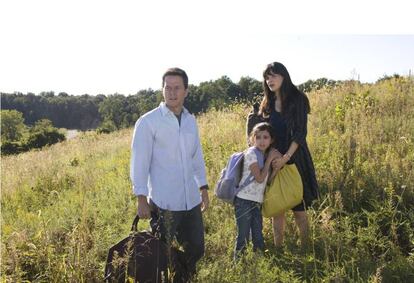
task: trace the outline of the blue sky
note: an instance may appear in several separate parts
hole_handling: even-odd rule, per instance
[[[218,0],[202,1],[188,0],[164,1],[160,0],[140,1],[74,0],[70,1],[50,0],[17,0],[0,2],[0,92],[28,92],[55,91],[78,95],[86,93],[93,95],[114,93],[133,94],[142,89],[160,89],[160,79],[165,69],[172,66],[181,67],[187,71],[191,83],[196,84],[228,75],[235,83],[243,76],[249,76],[260,80],[262,71],[266,64],[275,61],[283,62],[288,69],[294,83],[299,84],[309,79],[324,77],[337,80],[358,79],[364,82],[373,82],[384,75],[400,74],[407,75],[414,72],[414,29],[409,1],[397,0],[391,3],[367,0],[329,1],[322,0],[281,2],[267,0],[245,1],[222,1]]]

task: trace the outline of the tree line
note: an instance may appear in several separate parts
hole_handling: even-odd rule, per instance
[[[55,127],[61,128],[85,130],[98,128],[103,131],[111,131],[132,126],[140,115],[156,107],[162,100],[162,90],[145,89],[139,91],[135,94],[126,96],[122,94],[98,95],[94,96],[86,94],[79,96],[70,95],[64,92],[57,94],[53,92],[42,92],[37,95],[33,93],[1,93],[1,109],[16,110],[23,114],[24,124],[33,125],[41,119],[49,119]],[[186,100],[185,106],[195,115],[206,111],[211,107],[220,108],[236,101],[253,101],[262,90],[261,82],[249,77],[242,77],[238,83],[234,83],[226,75],[214,81],[203,82],[198,85],[189,85],[189,95]]]
[[[62,91],[56,95],[53,91],[47,92],[42,92],[37,95],[33,93],[24,94],[19,92],[11,93],[1,93],[1,110],[15,110],[21,113],[25,124],[32,127],[38,121],[45,119],[49,120],[54,127],[61,128],[84,130],[95,129],[99,132],[108,132],[132,126],[141,115],[154,108],[162,101],[162,90],[145,89],[139,91],[135,94],[126,96],[118,93],[107,95],[100,94],[95,96],[86,94],[80,96],[70,95]],[[219,109],[235,102],[241,102],[252,103],[260,101],[262,90],[262,82],[250,77],[243,77],[235,84],[228,76],[223,76],[219,79],[202,82],[198,85],[189,85],[189,94],[184,105],[192,114],[198,114],[206,111],[210,108]],[[314,81],[310,80],[298,86],[302,90],[306,92],[326,86],[333,86],[338,82],[322,78]]]
[[[135,94],[126,96],[118,93],[107,95],[100,94],[96,95],[85,94],[80,96],[70,95],[64,92],[56,94],[52,91],[42,92],[37,95],[33,93],[24,94],[19,92],[11,93],[1,93],[1,110],[16,110],[22,113],[25,125],[32,126],[41,119],[50,120],[55,127],[60,128],[87,130],[95,129],[99,132],[108,132],[132,126],[141,115],[154,108],[162,101],[162,90],[145,89],[139,91]],[[244,102],[252,104],[261,100],[262,82],[250,77],[243,77],[235,84],[228,76],[223,76],[218,79],[202,82],[198,85],[189,84],[189,94],[185,102],[185,106],[193,115],[205,112],[210,108],[219,109],[235,102]],[[324,78],[309,80],[297,86],[306,93],[314,89],[329,88],[334,87],[343,82]],[[385,76],[379,80],[386,80],[400,75],[395,74],[391,76]]]
[[[37,95],[33,93],[24,94],[19,92],[11,93],[0,92],[1,96],[1,154],[13,154],[23,152],[34,148],[38,148],[65,140],[65,135],[58,128],[85,130],[95,130],[99,133],[106,133],[133,126],[137,119],[143,114],[158,106],[162,99],[162,90],[145,89],[139,91],[135,94],[126,96],[118,93],[107,95],[99,94],[94,96],[86,94],[80,96],[70,95],[62,91],[56,95],[53,91],[42,92]],[[218,79],[202,82],[198,85],[189,84],[189,94],[185,102],[185,107],[192,113],[196,115],[207,111],[211,108],[220,109],[236,102],[240,102],[253,105],[261,100],[263,91],[262,82],[250,77],[243,77],[235,84],[228,76],[223,76]],[[323,88],[333,88],[344,82],[322,78],[315,80],[309,80],[297,86],[304,93]],[[385,76],[376,82],[400,77],[397,73],[392,76]]]

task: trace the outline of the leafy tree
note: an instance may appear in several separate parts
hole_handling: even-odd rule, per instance
[[[40,96],[48,98],[50,97],[54,97],[54,92],[52,91],[48,91],[50,92],[42,92],[41,91]]]
[[[159,104],[162,99],[162,94],[159,90],[158,92],[151,89],[146,89],[148,90],[141,90],[133,97],[137,98],[135,103],[137,104],[136,111],[137,111],[139,115],[141,115],[155,108]]]
[[[53,127],[52,121],[45,119],[37,121],[30,131],[30,134],[27,140],[26,144],[28,148],[40,148],[47,145],[51,145],[65,140],[65,135],[59,132],[57,128]]]
[[[117,128],[113,122],[114,121],[106,120],[96,129],[97,134],[110,133],[117,130]]]
[[[32,133],[46,131],[50,131],[54,129],[53,125],[51,121],[47,119],[43,119],[36,121],[34,126],[30,128],[30,132]]]
[[[12,93],[14,94],[1,93],[1,105],[2,109],[13,109],[22,112],[27,125],[32,125],[37,121],[45,118],[51,120],[56,127],[72,128],[77,129],[86,129],[95,128],[101,123],[101,118],[98,109],[98,105],[103,100],[101,94],[95,97],[87,95],[78,96],[68,95],[65,93],[60,93],[56,97],[53,92],[42,92],[39,96],[32,93],[25,95],[21,93]]]
[[[332,87],[338,84],[340,81],[331,80],[326,78],[320,78],[316,80],[309,80],[299,85],[298,86],[299,89],[304,92],[309,92],[313,90],[317,90],[321,89],[325,87]]]
[[[19,142],[4,141],[1,145],[1,155],[5,155],[16,154],[27,151],[27,149],[26,144]]]
[[[220,92],[226,102],[227,100],[233,101],[241,98],[241,92],[240,87],[236,84],[232,82],[230,78],[226,76],[223,76],[214,82],[220,90]]]
[[[193,85],[190,84],[188,90],[188,95],[186,99],[185,98],[184,106],[192,113],[196,113],[205,112],[208,108],[208,96],[204,93],[202,92],[200,87]]]
[[[65,140],[65,135],[61,133],[59,133],[57,129],[47,130],[42,131],[34,132],[34,133],[30,135],[26,143],[29,148],[39,148],[43,147],[47,145],[51,145]]]
[[[14,110],[1,110],[1,134],[2,142],[5,141],[15,141],[19,140],[22,136],[25,129],[23,114],[21,112]]]
[[[124,113],[124,109],[126,105],[126,101],[125,96],[119,94],[115,94],[109,96],[103,101],[99,104],[99,112],[104,121],[112,121],[116,128],[119,129],[122,127],[122,123],[123,119],[122,117]]]
[[[383,81],[385,81],[393,79],[398,79],[402,77],[399,74],[395,73],[391,76],[384,74],[383,77],[379,78],[376,82],[377,83]]]
[[[241,77],[240,81],[238,83],[241,93],[242,100],[252,103],[260,101],[262,97],[261,93],[263,92],[262,82],[250,77]]]

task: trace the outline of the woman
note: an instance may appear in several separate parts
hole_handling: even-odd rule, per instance
[[[275,159],[272,163],[273,170],[279,170],[286,164],[295,164],[301,176],[303,185],[303,202],[292,209],[295,217],[295,221],[299,229],[302,248],[305,247],[308,239],[308,222],[306,210],[311,204],[314,199],[318,198],[318,187],[313,162],[306,142],[307,126],[307,116],[310,112],[310,107],[308,98],[292,83],[290,76],[285,66],[277,61],[268,65],[263,73],[263,79],[264,96],[257,113],[254,111],[248,116],[247,129],[248,135],[256,122],[263,121],[268,121],[272,126],[274,130],[275,144],[273,145],[277,150],[283,154],[282,158]],[[272,222],[274,234],[274,242],[276,247],[281,247],[283,243],[285,224],[285,212],[280,215],[272,218]]]

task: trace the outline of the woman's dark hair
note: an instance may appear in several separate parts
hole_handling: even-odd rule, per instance
[[[306,114],[310,113],[310,108],[309,101],[305,94],[298,89],[292,82],[288,71],[284,65],[278,62],[274,62],[267,65],[266,69],[263,72],[263,82],[264,96],[260,106],[259,114],[263,115],[264,117],[268,117],[270,115],[271,107],[274,107],[274,103],[276,98],[274,92],[271,91],[266,82],[266,76],[273,74],[278,74],[283,77],[283,81],[281,87],[281,91],[282,115],[289,119],[294,118],[299,108],[305,107]]]
[[[177,67],[173,68],[170,68],[163,74],[162,79],[162,87],[164,87],[165,81],[165,77],[170,76],[179,76],[182,78],[184,85],[185,89],[189,88],[188,87],[188,77],[185,71],[179,68],[175,68]]]
[[[249,137],[250,143],[251,144],[253,144],[253,139],[257,134],[258,132],[262,131],[266,131],[269,133],[272,140],[273,142],[274,140],[274,134],[273,129],[270,123],[266,122],[262,122],[255,125],[252,130]]]

